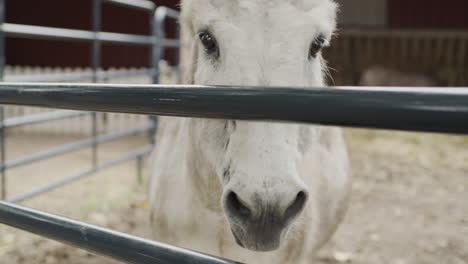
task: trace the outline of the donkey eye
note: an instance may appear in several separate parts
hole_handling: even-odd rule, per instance
[[[322,49],[325,42],[325,38],[322,36],[318,36],[311,44],[309,50],[309,59],[318,57],[317,56],[317,55],[321,50]]]
[[[216,57],[218,57],[219,53],[219,51],[216,39],[208,32],[203,32],[199,34],[199,37],[201,42],[204,47],[205,51],[208,55],[212,55]]]

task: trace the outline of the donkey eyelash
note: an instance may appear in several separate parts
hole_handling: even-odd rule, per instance
[[[317,57],[322,50],[324,48],[328,46],[329,42],[323,34],[319,34],[319,35],[314,38],[314,39],[310,44],[308,52],[308,59],[311,60],[317,58]]]

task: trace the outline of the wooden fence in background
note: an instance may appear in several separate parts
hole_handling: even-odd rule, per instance
[[[329,61],[330,71],[337,85],[358,85],[364,72],[373,66],[378,66],[405,73],[417,74],[427,76],[434,80],[441,86],[468,86],[468,31],[428,30],[401,30],[360,28],[362,29],[345,29],[339,30],[337,36],[332,43],[332,47],[326,50],[324,57]]]

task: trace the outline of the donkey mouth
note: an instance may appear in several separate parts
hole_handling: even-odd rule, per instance
[[[243,232],[239,232],[231,228],[231,231],[234,237],[237,244],[241,247],[248,250],[260,252],[266,252],[273,251],[278,249],[280,244],[280,239],[271,237],[271,235],[263,235],[250,232],[249,236]]]
[[[245,247],[242,242],[241,239],[240,240],[236,232],[231,228],[231,231],[234,237],[237,244],[242,247],[245,248]]]

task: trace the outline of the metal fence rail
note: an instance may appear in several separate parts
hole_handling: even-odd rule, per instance
[[[0,223],[15,227],[128,263],[144,264],[155,263],[198,263],[221,264],[238,263],[192,251],[154,242],[94,226],[15,205],[8,202],[19,202],[42,193],[52,190],[68,183],[128,160],[136,159],[140,178],[142,157],[150,153],[154,145],[154,134],[157,124],[154,117],[149,125],[98,136],[96,113],[71,111],[67,110],[4,119],[4,108],[0,106],[0,161],[1,199],[6,200],[0,203]],[[6,79],[10,81],[76,81],[86,79],[96,82],[109,77],[147,74],[152,77],[153,82],[158,83],[160,74],[159,62],[164,55],[164,48],[177,48],[181,46],[178,39],[169,39],[165,37],[164,27],[166,19],[178,19],[179,13],[161,6],[157,9],[154,3],[144,0],[93,0],[93,31],[4,23],[4,0],[0,0],[0,78],[3,78],[4,64],[4,36],[31,38],[81,41],[92,42],[92,72],[75,74],[28,76],[16,76]],[[9,161],[5,158],[5,129],[85,115],[92,114],[91,138],[67,144]],[[92,147],[92,166],[87,169],[13,196],[7,196],[5,170],[90,146]],[[151,14],[151,36],[101,32],[101,6],[104,2],[147,11]],[[103,42],[134,45],[146,45],[152,47],[151,68],[147,70],[129,71],[109,71],[105,72],[101,70],[101,46]],[[97,156],[98,144],[142,132],[149,132],[149,144],[112,160],[99,163]],[[2,95],[10,90],[0,84],[0,99],[8,99]],[[0,100],[0,104],[10,104]],[[129,113],[133,111],[123,111]]]
[[[166,21],[168,18],[175,19],[179,19],[179,12],[176,11],[163,6],[160,6],[155,11],[154,18],[153,35],[158,39],[166,39],[165,28]],[[177,60],[179,60],[180,47],[181,45],[180,40],[177,46],[166,45],[164,42],[157,41],[153,50],[152,57],[152,63],[158,63],[164,56],[165,52],[165,48],[179,48],[177,51]],[[158,65],[152,65],[153,72],[152,73],[153,83],[157,84],[160,83],[160,71]],[[178,74],[178,78],[180,82],[180,69],[177,69]],[[176,35],[176,39],[180,38],[180,35]],[[177,34],[180,34],[179,30]]]
[[[0,77],[3,77],[4,65],[4,36],[30,38],[84,41],[92,43],[92,69],[89,73],[44,75],[38,76],[17,76],[6,79],[12,81],[53,81],[62,80],[73,81],[87,79],[96,82],[101,79],[116,76],[141,75],[146,74],[152,77],[153,81],[159,82],[159,62],[164,49],[168,47],[176,48],[180,46],[179,39],[164,39],[164,24],[166,17],[177,18],[179,12],[162,7],[158,7],[150,1],[144,0],[93,0],[93,31],[16,24],[4,23],[4,0],[0,0]],[[150,117],[150,125],[144,127],[144,131],[139,128],[98,136],[98,121],[96,113],[90,113],[92,125],[90,131],[92,138],[57,147],[49,150],[11,161],[6,161],[4,138],[6,129],[16,126],[22,126],[85,115],[89,113],[75,113],[67,111],[36,114],[12,119],[5,119],[4,110],[0,105],[0,143],[1,147],[0,166],[1,187],[0,198],[9,200],[6,193],[6,169],[58,155],[85,147],[92,147],[92,164],[95,172],[98,167],[98,144],[104,142],[129,135],[146,131],[150,134],[148,146],[153,146],[154,142],[152,136],[156,130],[158,120],[154,117]],[[150,46],[152,50],[151,59],[151,68],[147,70],[127,71],[109,71],[105,72],[101,70],[101,45],[104,42],[120,44],[143,45]],[[148,12],[151,26],[150,35],[137,35],[105,32],[101,32],[102,11],[101,6],[105,3],[120,5],[124,7],[140,9]],[[137,155],[137,164],[141,166],[142,155]],[[45,190],[51,189],[46,187],[38,189]],[[38,193],[36,189],[29,193]],[[87,169],[83,174],[89,174]]]
[[[403,130],[468,134],[468,88],[428,88],[414,89],[398,87],[388,88],[379,87],[369,88],[336,87],[332,88],[286,88],[207,86],[81,84],[46,83],[0,83],[0,104],[35,106],[76,110],[138,114],[287,122]],[[93,114],[92,138],[64,145],[12,161],[6,161],[4,136],[6,128],[87,114],[83,112],[62,111],[14,119],[4,120],[4,109],[0,106],[0,162],[1,198],[10,202],[0,202],[0,223],[15,227],[128,263],[142,264],[191,263],[227,264],[235,262],[147,240],[12,204],[53,189],[103,169],[131,159],[140,159],[152,150],[154,139],[150,136],[150,144],[126,154],[114,160],[99,163],[97,159],[97,144],[129,135],[148,131],[152,135],[156,129],[156,122],[144,127],[98,136],[96,126],[96,113]],[[92,42],[92,73],[85,76],[95,82],[103,76],[100,72],[101,42],[124,44],[147,45],[152,47],[151,69],[144,73],[149,73],[155,83],[159,83],[159,61],[164,55],[164,48],[180,48],[180,41],[165,38],[164,25],[167,18],[178,19],[179,13],[163,7],[157,8],[153,3],[143,0],[94,0],[93,31],[67,29],[3,23],[4,0],[0,0],[0,78],[4,65],[3,35],[20,37],[50,39],[62,39]],[[93,167],[12,197],[6,197],[6,182],[5,169],[11,168],[89,146],[93,147]],[[152,36],[146,36],[105,32],[101,32],[101,3],[110,3],[151,12]]]
[[[151,12],[155,10],[156,9],[156,5],[152,2],[145,0],[101,0],[104,2],[112,3],[114,4],[132,8],[141,9]]]
[[[109,168],[116,165],[129,160],[136,159],[140,160],[144,156],[148,154],[153,150],[153,146],[146,146],[126,154],[116,159],[96,164],[96,165],[91,168],[54,181],[44,185],[36,187],[33,189],[23,193],[8,198],[6,201],[14,203],[20,202],[43,193],[50,191],[69,183],[90,175],[103,169]],[[139,170],[139,174],[141,174],[141,170]],[[137,175],[141,178],[143,176]]]
[[[0,104],[16,104],[82,110],[195,117],[218,118],[316,123],[330,125],[350,126],[468,134],[468,88],[433,88],[415,89],[398,87],[388,88],[358,88],[346,87],[324,88],[273,88],[213,86],[117,85],[99,84],[5,83],[0,83]],[[155,263],[237,263],[203,254],[150,241],[83,223],[14,205],[6,202],[0,202],[0,222],[128,263],[144,264]],[[152,148],[143,148],[134,153],[130,153],[114,161],[100,164],[89,170],[63,179],[12,198],[11,201],[20,201],[26,198],[62,185],[91,173],[95,170],[149,152]]]
[[[7,119],[5,119],[3,123],[0,123],[0,129],[12,128],[14,127],[46,122],[47,121],[52,121],[66,118],[82,116],[84,115],[91,114],[88,112],[84,112],[70,111],[66,110],[64,111],[56,111],[44,113],[36,114]]]
[[[92,31],[59,28],[42,26],[25,25],[8,23],[4,23],[2,29],[7,36],[16,37],[45,39],[64,40],[87,41],[92,41],[96,39],[103,42],[118,44],[147,45],[153,45],[156,41],[161,43],[162,45],[172,47],[179,47],[179,41],[171,39],[157,39],[152,36],[105,32],[100,32],[96,34]]]
[[[277,88],[205,86],[157,85],[133,85],[81,84],[4,83],[0,85],[0,104],[14,104],[80,110],[157,115],[255,120],[268,120],[313,123],[329,125],[436,132],[444,132],[468,134],[468,88],[424,88],[418,89],[390,87],[370,88],[337,87],[333,88]]]
[[[149,45],[153,44],[153,39],[151,36],[147,36],[128,34],[105,32],[99,32],[97,35],[92,31],[59,28],[40,26],[27,25],[4,23],[2,27],[3,31],[9,36],[14,37],[32,38],[47,39],[64,40],[87,41],[92,41],[97,39],[103,42],[122,44],[126,44]]]
[[[141,45],[151,46],[154,49],[161,49],[165,47],[170,47],[175,48],[180,47],[180,41],[177,39],[160,38],[161,34],[153,34],[163,29],[165,17],[178,18],[178,12],[164,7],[157,8],[152,2],[141,0],[136,1],[120,0],[94,0],[93,17],[93,31],[71,29],[51,27],[5,23],[3,14],[0,11],[0,22],[1,24],[0,31],[2,35],[13,37],[32,38],[62,40],[85,41],[93,43],[92,60],[93,67],[95,71],[100,67],[101,42],[120,44]],[[120,5],[127,7],[139,8],[155,13],[150,16],[151,35],[140,35],[106,32],[100,32],[101,24],[101,3],[108,3]],[[158,60],[152,62],[152,67],[156,67],[160,57],[151,57]],[[4,62],[0,64],[0,71],[3,72]],[[0,1],[1,10],[3,9],[4,1]],[[3,43],[0,43],[0,49],[4,50]]]
[[[34,162],[49,158],[70,152],[74,151],[100,143],[108,142],[114,140],[125,137],[149,131],[152,127],[152,125],[148,125],[146,126],[132,129],[120,132],[116,132],[98,136],[78,141],[60,146],[46,150],[47,151],[40,152],[10,161],[6,161],[3,165],[0,165],[0,168],[5,169],[9,169],[28,164]]]
[[[192,251],[171,246],[160,243],[147,240],[126,234],[94,226],[88,224],[49,214],[4,202],[0,202],[0,223],[5,224],[40,235],[48,237],[61,242],[103,255],[110,257],[117,260],[135,264],[192,264],[196,263],[211,264],[233,264],[240,263],[207,255]]]
[[[3,165],[3,163],[4,165],[6,160],[5,133],[6,130],[4,126],[0,126],[0,162],[3,166],[0,166],[0,181],[1,185],[0,194],[0,200],[2,200],[6,198],[6,171]],[[3,124],[5,119],[4,116],[4,108],[0,106],[0,123]]]
[[[122,77],[149,76],[152,71],[149,69],[118,69],[114,70],[97,70],[97,72],[91,71],[80,71],[61,73],[48,73],[24,74],[11,76],[5,75],[3,80],[6,82],[71,82],[89,80],[93,79],[94,77],[98,80],[115,78]]]

